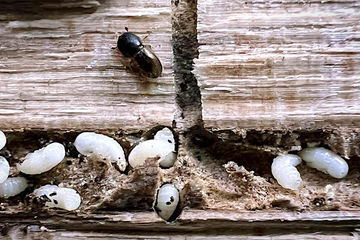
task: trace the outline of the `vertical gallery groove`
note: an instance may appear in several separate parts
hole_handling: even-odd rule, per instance
[[[174,127],[181,131],[185,131],[194,126],[202,126],[202,111],[201,94],[196,77],[192,72],[194,63],[193,59],[198,57],[197,23],[197,0],[172,0],[171,4],[172,10],[172,36],[173,52],[174,58],[173,63],[176,97],[177,112],[175,113]]]

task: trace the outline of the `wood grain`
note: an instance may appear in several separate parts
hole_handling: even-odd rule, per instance
[[[359,4],[355,1],[220,1],[166,0],[144,1],[103,0],[21,1],[0,0],[0,121],[0,129],[9,130],[14,129],[12,143],[17,151],[9,150],[13,165],[32,148],[60,137],[67,144],[74,139],[76,133],[87,129],[120,134],[129,150],[141,131],[161,123],[169,126],[173,122],[179,134],[181,157],[173,169],[163,171],[162,180],[175,179],[180,187],[192,180],[198,192],[209,200],[207,205],[192,203],[197,210],[186,208],[176,223],[167,225],[153,213],[144,211],[114,212],[86,212],[66,213],[56,210],[40,212],[22,211],[22,205],[12,199],[4,204],[6,211],[0,214],[2,236],[18,239],[94,239],[105,238],[188,239],[235,239],[292,239],[299,234],[305,239],[324,239],[329,236],[339,239],[358,239],[359,211],[347,211],[358,209],[358,164],[353,160],[350,177],[342,181],[332,180],[302,166],[301,170],[309,185],[301,194],[286,191],[271,181],[269,165],[274,153],[300,146],[304,141],[321,135],[323,143],[332,144],[345,156],[359,155],[359,149],[353,146],[359,142],[358,128],[360,108],[358,102],[359,96]],[[121,64],[119,53],[111,48],[116,46],[117,36],[124,31],[126,26],[150,44],[164,65],[164,76],[157,79],[142,79]],[[242,181],[240,177],[231,180],[222,165],[236,159],[255,173],[259,182],[243,195],[236,191]],[[335,209],[340,211],[317,211],[313,209],[333,209],[317,207],[314,201],[322,196],[326,184],[336,185],[338,190]],[[269,192],[303,200],[305,211],[296,212],[291,204],[277,211],[274,201],[270,203]],[[69,166],[63,164],[68,177],[58,181],[92,181],[83,177],[90,171],[79,172],[77,157]],[[287,135],[280,132],[292,128],[300,130]],[[261,202],[272,209],[258,210]],[[116,176],[128,177],[132,174],[115,172]],[[243,201],[241,211],[237,208],[239,199]],[[21,139],[21,129],[29,129]],[[35,226],[45,226],[49,231],[43,231]],[[135,130],[138,135],[126,135]],[[30,139],[32,143],[28,145],[23,143]],[[188,202],[199,196],[190,196]],[[199,135],[193,125],[198,125]],[[221,132],[231,128],[231,133]],[[203,120],[207,129],[202,128]]]
[[[232,129],[237,128],[282,129],[301,128],[313,129],[327,127],[334,128],[339,126],[354,127],[358,126],[360,109],[358,102],[360,98],[360,81],[359,77],[360,49],[359,33],[360,23],[359,5],[357,1],[229,1],[214,0],[198,3],[198,20],[199,58],[194,63],[203,98],[203,118],[207,126]]]
[[[207,238],[212,239],[330,239],[325,237],[333,236],[337,239],[357,239],[356,230],[352,226],[359,223],[359,216],[352,212],[344,212],[340,213],[334,212],[306,213],[281,213],[283,221],[279,223],[279,212],[262,213],[256,212],[236,212],[214,211],[189,211],[184,213],[176,223],[169,225],[155,219],[153,213],[134,213],[108,212],[85,215],[54,214],[51,219],[38,213],[35,220],[29,216],[23,217],[22,226],[15,228],[9,228],[14,224],[19,224],[14,216],[22,213],[15,213],[7,217],[2,215],[1,220],[7,221],[10,236],[27,239],[35,238],[39,236],[58,239],[70,238],[77,239],[93,239],[113,237],[122,237],[126,239],[134,237],[150,239],[203,239]],[[39,228],[43,226],[47,226],[43,231]],[[98,233],[90,232],[96,228]],[[344,232],[348,232],[348,235],[340,235]],[[327,236],[320,234],[327,231]],[[349,236],[352,231],[353,237]],[[210,230],[209,223],[212,226]]]
[[[170,4],[166,1],[153,1],[149,3],[138,1],[97,1],[65,1],[58,5],[51,1],[37,2],[13,2],[0,1],[2,11],[0,26],[1,58],[0,71],[0,129],[34,128],[48,129],[140,129],[159,124],[170,125],[174,114],[174,90],[172,74]],[[126,26],[144,39],[144,44],[150,44],[164,65],[164,76],[157,79],[140,79],[136,74],[126,71],[119,61],[120,53],[110,48],[115,47],[118,35],[125,31]]]

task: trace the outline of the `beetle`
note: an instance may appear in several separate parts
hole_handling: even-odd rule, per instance
[[[144,45],[138,36],[132,32],[129,32],[127,28],[124,28],[128,31],[119,36],[117,43],[117,47],[124,57],[131,59],[131,65],[134,70],[139,70],[140,68],[140,73],[146,76],[152,78],[156,78],[162,75],[162,65],[159,59],[151,49],[151,47]]]

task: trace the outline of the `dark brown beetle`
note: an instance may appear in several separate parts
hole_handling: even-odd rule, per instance
[[[153,51],[152,51],[150,46],[144,46],[142,42],[138,36],[131,32],[126,32],[119,36],[117,43],[117,47],[124,56],[124,57],[131,58],[132,62],[132,68],[135,70],[140,68],[142,70],[141,74],[151,78],[156,78],[162,75],[162,65],[160,61]]]

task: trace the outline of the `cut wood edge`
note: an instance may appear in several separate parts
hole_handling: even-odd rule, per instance
[[[167,223],[157,217],[155,213],[151,212],[102,212],[89,214],[57,212],[52,211],[47,213],[35,214],[21,211],[10,213],[0,214],[1,223],[2,227],[11,227],[19,225],[36,225],[43,226],[53,231],[74,231],[91,232],[95,230],[103,232],[116,233],[120,232],[125,233],[136,232],[138,234],[145,234],[153,232],[169,232],[181,234],[200,233],[217,234],[215,233],[232,234],[259,234],[264,235],[273,234],[296,233],[313,233],[317,232],[328,233],[337,233],[357,231],[360,223],[360,211],[331,211],[299,212],[267,211],[258,212],[240,211],[192,210],[185,210],[179,218],[173,223]]]

